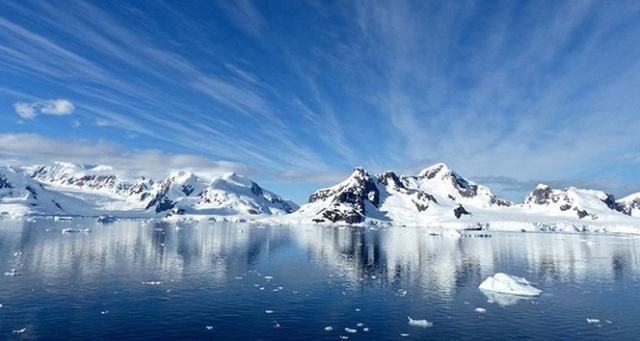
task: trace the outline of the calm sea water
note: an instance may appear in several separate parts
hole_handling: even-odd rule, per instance
[[[40,220],[33,222],[0,221],[0,322],[0,339],[38,339],[91,340],[95,339],[174,340],[339,340],[342,335],[350,340],[439,340],[489,340],[506,339],[529,340],[630,340],[640,338],[640,239],[622,236],[504,233],[488,238],[448,238],[431,236],[419,229],[407,228],[372,230],[355,228],[261,227],[199,223],[155,223],[125,220],[103,225],[91,220],[65,221]],[[477,289],[480,282],[497,271],[527,278],[545,292],[540,298],[528,299],[488,295]],[[407,316],[432,322],[432,328],[410,327]],[[90,229],[90,233],[62,233],[65,228]],[[587,319],[596,319],[601,322],[587,323]],[[486,309],[485,313],[476,312],[476,308]]]

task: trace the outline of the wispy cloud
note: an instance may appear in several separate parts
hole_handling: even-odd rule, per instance
[[[39,114],[58,116],[71,115],[75,109],[75,105],[68,100],[64,99],[53,99],[51,100],[38,101],[30,103],[19,102],[14,104],[15,112],[23,119],[32,120]]]
[[[28,0],[2,3],[0,14],[0,101],[27,120],[42,114],[71,112],[63,106],[33,107],[32,102],[64,93],[80,109],[73,113],[83,129],[37,126],[38,120],[18,128],[61,138],[74,133],[96,142],[95,138],[129,138],[120,149],[125,152],[141,145],[249,164],[281,177],[283,182],[306,177],[330,182],[334,177],[321,175],[346,172],[353,166],[362,165],[374,172],[384,170],[418,170],[441,160],[471,179],[488,175],[513,178],[526,184],[534,179],[572,179],[588,181],[603,177],[605,163],[631,179],[639,174],[629,165],[636,165],[638,152],[640,61],[637,18],[640,13],[640,2],[623,0],[616,3],[581,1],[527,2],[500,1],[480,2],[362,1],[346,2],[289,2],[219,1],[213,6],[199,2],[110,3],[69,0],[63,4]]]
[[[231,20],[238,28],[255,37],[260,38],[264,27],[266,25],[266,21],[255,5],[251,0],[219,0],[217,3],[228,15]]]

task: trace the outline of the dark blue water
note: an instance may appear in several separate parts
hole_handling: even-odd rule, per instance
[[[378,230],[340,228],[278,227],[259,228],[243,225],[177,224],[122,221],[102,226],[91,219],[60,222],[41,220],[33,222],[0,221],[0,272],[19,276],[0,275],[0,339],[34,339],[233,340],[339,340],[342,335],[350,340],[415,340],[430,339],[487,340],[506,339],[529,340],[632,340],[640,335],[638,314],[640,303],[640,240],[631,237],[547,234],[494,234],[492,238],[449,238],[429,236],[424,230],[409,228]],[[502,272],[527,278],[545,293],[537,299],[487,296],[476,287],[489,275]],[[407,316],[432,322],[431,329],[409,326]],[[64,228],[91,229],[91,233],[61,233]],[[485,308],[487,313],[477,313],[475,308]],[[599,323],[588,323],[586,319],[599,319]]]

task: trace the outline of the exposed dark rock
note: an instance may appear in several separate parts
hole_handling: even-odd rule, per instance
[[[13,186],[12,184],[8,182],[7,178],[2,174],[0,174],[0,189],[5,188],[9,188],[9,189],[13,188]]]
[[[513,203],[509,201],[501,199],[499,199],[494,196],[491,197],[491,202],[492,204],[496,204],[498,206],[509,207],[513,205]]]
[[[176,209],[172,209],[170,212],[167,213],[165,217],[170,217],[176,215],[184,215],[186,211],[184,209],[180,208]]]
[[[576,211],[579,218],[580,219],[582,219],[588,216],[589,216],[589,214],[586,210],[582,210],[575,208],[573,209]]]
[[[258,196],[262,196],[263,194],[263,189],[258,185],[254,182],[252,182],[251,192],[255,195]]]
[[[433,167],[428,171],[424,173],[420,174],[422,175],[420,176],[428,179],[432,179],[446,166],[442,164],[440,164],[438,165]]]
[[[37,195],[36,191],[30,186],[28,184],[25,188],[30,194],[33,199],[36,200],[37,200]]]
[[[344,222],[348,224],[355,224],[359,223],[363,221],[363,216],[354,210],[352,209],[347,211],[339,209],[328,209],[322,212],[322,217],[332,222]]]
[[[186,184],[181,187],[181,191],[187,196],[189,196],[194,191],[194,187],[190,184]]]
[[[406,188],[397,175],[393,172],[388,171],[378,175],[378,181],[386,186],[391,186],[394,190],[398,191],[399,190],[406,190]]]
[[[536,204],[541,205],[548,204],[551,197],[552,190],[550,187],[546,186],[539,186],[529,195],[529,200],[533,200],[533,203]]]
[[[166,197],[163,197],[162,199],[157,205],[154,212],[159,213],[165,211],[167,211],[173,209],[176,203],[172,201]]]
[[[572,208],[572,206],[568,204],[565,204],[561,206],[560,209],[562,211],[566,211]]]
[[[453,211],[456,218],[459,219],[463,215],[469,215],[470,213],[461,205],[460,205],[453,210]]]

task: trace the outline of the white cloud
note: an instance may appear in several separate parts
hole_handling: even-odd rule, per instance
[[[21,118],[30,120],[36,117],[36,108],[32,105],[34,104],[24,103],[15,103],[14,106],[16,112]]]
[[[75,109],[75,105],[67,99],[52,99],[50,100],[38,101],[30,103],[18,102],[14,104],[14,108],[17,114],[23,119],[32,120],[39,114],[59,116],[66,115],[71,115]]]
[[[160,179],[173,170],[188,170],[202,176],[216,177],[228,172],[237,172],[249,176],[256,175],[260,173],[257,169],[244,164],[224,161],[216,161],[195,155],[187,154],[171,154],[156,150],[148,150],[127,151],[117,144],[101,141],[94,143],[83,140],[63,140],[50,138],[35,134],[0,134],[0,162],[20,165],[49,164],[56,161],[69,162],[77,164],[98,164],[112,166],[120,175],[130,177],[149,176]]]
[[[57,99],[55,100],[48,100],[41,103],[40,111],[44,114],[53,115],[70,115],[75,110],[75,106],[68,100],[64,99]]]

